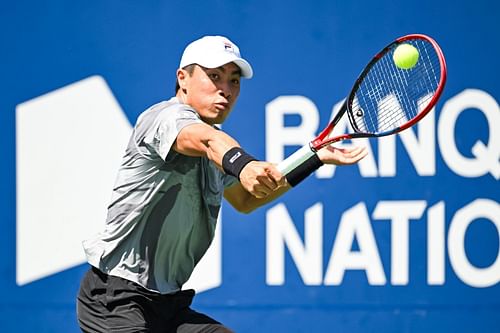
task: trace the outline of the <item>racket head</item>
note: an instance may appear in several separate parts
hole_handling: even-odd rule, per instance
[[[375,55],[358,77],[341,109],[329,125],[311,144],[315,150],[341,140],[363,137],[378,137],[397,133],[414,125],[432,110],[442,93],[446,80],[447,75],[445,58],[440,47],[431,37],[421,34],[411,34],[399,38],[392,42]],[[393,59],[394,52],[400,44],[410,44],[418,50],[418,62],[408,70],[397,67]],[[343,115],[346,112],[354,132],[331,138],[329,136],[335,125]]]
[[[348,116],[355,133],[378,137],[396,133],[412,126],[424,117],[436,104],[443,91],[447,75],[445,59],[442,50],[436,42],[428,36],[420,34],[413,34],[398,38],[387,46],[372,59],[357,79],[349,95],[346,105]],[[418,50],[418,61],[412,68],[406,69],[397,68],[393,58],[395,49],[402,44],[410,44]]]

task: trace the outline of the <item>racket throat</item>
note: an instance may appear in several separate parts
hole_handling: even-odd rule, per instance
[[[357,133],[352,133],[350,134],[345,134],[331,138],[327,139],[318,138],[314,140],[310,143],[310,149],[314,152],[316,152],[321,149],[334,143],[359,137],[366,137],[370,135],[359,134]]]

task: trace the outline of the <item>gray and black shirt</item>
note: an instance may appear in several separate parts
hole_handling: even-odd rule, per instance
[[[186,126],[202,122],[194,109],[173,98],[168,101],[158,103],[141,114],[134,129],[119,171],[108,212],[106,224],[103,232],[83,243],[89,263],[107,274],[124,278],[137,283],[148,289],[164,293],[177,292],[190,276],[195,266],[208,248],[213,238],[224,189],[237,181],[234,177],[226,175],[205,157],[190,157],[175,152],[172,147],[180,130]]]

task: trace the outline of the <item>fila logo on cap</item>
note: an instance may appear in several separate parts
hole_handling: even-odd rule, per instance
[[[232,44],[228,42],[224,42],[225,51],[226,50],[230,50],[228,51],[234,52],[234,49]]]

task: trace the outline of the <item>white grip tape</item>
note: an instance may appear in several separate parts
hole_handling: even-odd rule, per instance
[[[277,169],[284,175],[286,175],[292,170],[303,163],[315,154],[311,149],[309,145],[305,145],[290,156],[277,165]]]

